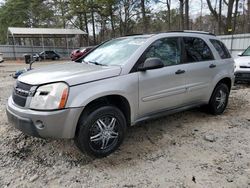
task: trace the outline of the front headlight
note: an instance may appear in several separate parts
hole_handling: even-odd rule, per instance
[[[239,68],[239,64],[235,62],[234,65],[234,69],[235,69]]]
[[[30,107],[31,109],[42,110],[50,110],[61,109],[65,107],[68,96],[69,89],[68,85],[62,82],[58,83],[56,83],[45,85],[38,87],[34,95],[31,100]]]

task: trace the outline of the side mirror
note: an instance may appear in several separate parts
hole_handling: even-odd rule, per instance
[[[147,58],[143,64],[142,66],[138,67],[138,71],[145,71],[147,70],[156,69],[164,67],[164,65],[161,59],[159,58]]]
[[[241,52],[236,55],[241,56],[242,56],[242,52]]]

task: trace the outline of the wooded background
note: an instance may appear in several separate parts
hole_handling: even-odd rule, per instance
[[[82,46],[87,45],[94,45],[111,38],[132,34],[165,32],[171,30],[181,30],[185,29],[209,31],[218,35],[223,34],[250,33],[250,0],[171,0],[93,0],[4,0],[0,6],[0,44],[7,44],[7,27],[29,27],[78,28],[90,34],[80,40]]]

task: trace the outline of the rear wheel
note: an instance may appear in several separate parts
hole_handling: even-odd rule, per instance
[[[56,56],[51,60],[58,60],[59,58],[60,57]]]
[[[125,118],[123,114],[117,107],[111,106],[104,106],[92,111],[89,115],[83,114],[78,123],[78,130],[75,137],[75,142],[78,148],[83,152],[87,152],[87,153],[96,157],[104,157],[112,153],[119,147],[123,140],[125,135],[126,129],[126,122]]]
[[[219,83],[214,90],[209,102],[209,105],[208,105],[210,113],[214,114],[215,115],[219,115],[223,113],[227,106],[228,102],[229,93],[229,89],[227,85],[222,83]]]

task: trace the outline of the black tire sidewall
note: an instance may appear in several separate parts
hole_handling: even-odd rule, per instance
[[[120,146],[124,139],[126,131],[126,122],[125,118],[123,114],[117,107],[111,106],[105,106],[98,108],[87,115],[83,113],[78,123],[79,128],[77,133],[76,134],[75,141],[77,146],[82,152],[86,152],[91,155],[97,157],[104,157],[112,153],[113,152]],[[101,117],[106,115],[110,115],[116,118],[118,122],[118,132],[119,134],[117,142],[115,143],[113,147],[110,147],[104,150],[95,150],[91,147],[89,137],[89,133],[90,129],[95,122]]]
[[[229,90],[228,86],[222,83],[218,84],[214,90],[214,91],[210,99],[209,104],[210,112],[215,115],[219,115],[223,113],[227,106],[228,102],[229,94]],[[221,90],[226,93],[226,101],[224,106],[218,109],[217,110],[216,101],[216,96],[220,90]]]

